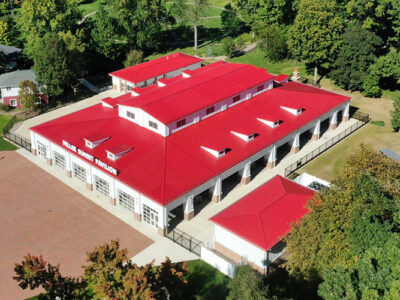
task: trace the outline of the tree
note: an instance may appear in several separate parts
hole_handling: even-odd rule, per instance
[[[234,278],[228,283],[229,294],[227,300],[245,299],[260,300],[264,300],[268,299],[268,291],[262,280],[258,274],[248,265],[244,265],[236,267],[235,272]]]
[[[82,54],[85,48],[84,44],[80,43],[79,38],[75,36],[70,32],[57,34],[55,33],[48,33],[42,38],[38,39],[32,52],[34,67],[39,85],[43,87],[44,93],[49,96],[55,96],[61,94],[64,88],[69,85],[72,86],[83,69]]]
[[[391,121],[392,127],[394,131],[400,131],[400,101],[399,96],[398,98],[394,100],[393,106],[394,108],[392,112],[391,110]]]
[[[85,284],[76,278],[70,277],[63,277],[59,270],[59,265],[55,266],[45,262],[42,257],[38,257],[28,254],[20,264],[15,264],[14,270],[17,275],[12,278],[17,281],[19,285],[22,289],[30,288],[32,290],[41,287],[45,290],[49,299],[87,299],[85,293]]]
[[[228,56],[232,56],[232,55],[235,51],[236,47],[235,42],[231,37],[227,37],[222,40],[222,50],[224,54]]]
[[[143,62],[144,61],[143,52],[141,51],[135,50],[133,50],[128,53],[125,62],[124,60],[124,65],[126,68],[132,66],[136,65]]]
[[[169,24],[169,16],[166,7],[166,0],[114,0],[112,1],[103,1],[95,16],[94,27],[92,31],[92,37],[95,49],[106,57],[113,60],[123,59],[126,53],[131,49],[138,49],[142,50],[146,48],[153,47],[157,48],[162,36],[162,28]]]
[[[400,223],[400,219],[397,217],[400,212],[397,202],[400,195],[400,171],[399,164],[367,146],[363,146],[356,153],[348,158],[339,176],[332,184],[331,188],[323,191],[320,195],[309,203],[310,212],[297,224],[293,224],[291,233],[285,239],[291,256],[285,266],[289,273],[297,273],[308,279],[322,276],[325,269],[334,269],[339,265],[346,269],[354,267],[354,257],[372,246],[385,243],[392,232],[397,232]]]
[[[224,9],[221,14],[221,23],[224,30],[227,34],[231,36],[235,36],[241,33],[243,29],[244,25],[243,21],[238,17],[237,13],[233,9],[232,5],[229,3],[225,5]]]
[[[127,260],[127,249],[120,249],[119,241],[112,241],[87,253],[87,259],[88,265],[83,266],[84,272],[83,276],[78,278],[64,277],[60,274],[58,265],[55,267],[45,262],[42,257],[26,256],[24,261],[20,264],[16,264],[15,270],[16,274],[14,278],[23,289],[29,288],[34,289],[41,286],[45,289],[51,299],[58,297],[62,299],[119,299],[123,300],[144,299],[181,299],[182,291],[187,283],[185,279],[188,273],[184,262],[172,263],[168,258],[159,266],[155,266],[151,263],[140,267]]]
[[[194,49],[198,49],[198,26],[200,19],[205,13],[209,6],[209,0],[191,0],[189,3],[185,0],[178,0],[173,4],[172,9],[173,15],[177,18],[180,23],[184,24],[188,23],[193,26],[194,36]]]
[[[27,109],[31,109],[35,107],[39,94],[37,87],[35,83],[29,80],[25,80],[20,83],[19,88],[19,99],[23,107]]]
[[[78,22],[81,18],[81,14],[78,8],[76,0],[25,0],[21,6],[17,20],[17,24],[21,32],[23,38],[26,40],[25,49],[26,54],[31,58],[33,58],[33,53],[37,39],[42,38],[47,33],[57,33],[70,31],[74,33],[78,27]]]
[[[345,89],[353,91],[358,90],[362,90],[363,83],[368,71],[368,67],[375,62],[377,58],[376,56],[377,50],[381,43],[381,39],[374,34],[362,28],[360,24],[357,24],[347,29],[343,36],[343,43],[341,47],[337,58],[332,67],[333,69],[330,73],[331,78],[335,81],[336,84]]]
[[[379,97],[381,94],[381,86],[388,88],[396,88],[400,83],[400,52],[392,48],[389,53],[383,56],[379,57],[377,61],[369,67],[367,77],[366,77],[363,85],[364,95],[370,97]]]
[[[354,267],[350,269],[339,267],[334,270],[327,270],[323,275],[324,282],[320,284],[318,291],[319,295],[325,299],[397,299],[400,293],[400,240],[398,234],[392,235],[383,247],[374,246],[363,254],[356,262]]]
[[[373,32],[382,39],[385,45],[396,47],[400,47],[400,3],[396,0],[378,0],[374,1],[364,0],[350,0],[347,4],[347,12],[350,23],[355,23],[360,22],[363,28],[372,32]]]
[[[0,21],[0,42],[1,44],[10,45],[10,40],[8,24],[5,22],[1,20]]]
[[[242,18],[246,23],[249,26],[254,29],[260,25],[258,24],[269,25],[273,25],[284,26],[291,25],[293,22],[297,13],[300,0],[289,1],[281,0],[233,0],[234,7],[237,9]]]
[[[260,44],[259,45],[265,56],[268,60],[273,62],[280,61],[286,57],[287,47],[283,32],[280,29],[277,25],[269,25],[271,26],[266,26],[259,30],[257,34],[260,40]]]
[[[301,0],[300,7],[293,26],[290,30],[288,44],[292,55],[299,60],[305,60],[314,67],[314,84],[316,84],[318,68],[322,68],[325,70],[329,70],[335,60],[341,45],[341,36],[344,26],[338,10],[336,0]]]

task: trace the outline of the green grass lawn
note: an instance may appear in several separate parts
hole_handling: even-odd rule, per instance
[[[187,262],[187,267],[191,273],[188,277],[188,284],[184,292],[184,299],[195,299],[214,300],[225,299],[228,293],[227,285],[229,281],[229,277],[226,276],[210,265],[201,260],[196,260]]]
[[[79,7],[82,12],[83,17],[84,16],[92,12],[97,10],[98,9],[100,5],[100,1],[96,0],[91,1],[93,2],[87,1],[84,2],[89,2],[90,3],[80,4]],[[85,1],[81,1],[83,2]]]
[[[304,63],[299,62],[295,60],[287,60],[280,62],[273,63],[268,61],[263,55],[262,51],[258,49],[254,51],[241,56],[232,58],[227,61],[236,63],[240,63],[251,64],[258,67],[267,69],[269,73],[277,75],[283,73],[283,74],[292,75],[295,67],[299,67],[299,70],[302,77],[310,77],[305,75],[305,71],[306,69]]]
[[[8,122],[11,118],[11,116],[4,115],[0,114],[0,151],[9,151],[19,149],[12,144],[6,141],[2,138],[2,132],[3,128]]]

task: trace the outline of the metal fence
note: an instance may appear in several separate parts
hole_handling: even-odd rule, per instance
[[[8,140],[19,146],[24,148],[29,151],[31,151],[31,142],[27,139],[16,134],[10,131],[15,124],[16,123],[25,117],[25,118],[29,118],[29,113],[26,113],[22,114],[17,114],[20,116],[15,115],[11,118],[9,122],[4,126],[3,131],[3,137]]]
[[[166,237],[191,252],[199,256],[200,258],[201,254],[201,241],[198,240],[192,237],[184,232],[177,229],[174,229],[169,232],[168,233]]]
[[[352,126],[326,142],[313,151],[304,156],[286,168],[284,173],[285,177],[289,176],[297,170],[309,162],[313,159],[332,147],[333,146],[361,127],[368,123],[370,119],[369,115],[361,112],[357,112],[353,114],[352,118],[356,119],[358,121]]]

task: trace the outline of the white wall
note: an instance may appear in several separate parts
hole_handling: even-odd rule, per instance
[[[18,96],[19,91],[19,87],[11,87],[10,91],[9,89],[8,91],[7,88],[1,88],[1,90],[2,98],[7,97],[14,97]]]
[[[201,259],[207,263],[214,267],[224,274],[231,278],[235,277],[234,276],[235,269],[237,265],[227,260],[213,251],[209,249],[202,245],[201,246]]]
[[[249,261],[262,268],[265,268],[266,251],[250,243],[234,234],[223,228],[215,224],[215,241],[221,244],[227,248],[230,249],[239,255],[245,258]]]
[[[306,187],[308,187],[308,185],[315,181],[324,185],[328,187],[330,186],[330,184],[329,182],[314,176],[304,172],[299,176],[294,179],[294,183],[295,182],[302,185]]]

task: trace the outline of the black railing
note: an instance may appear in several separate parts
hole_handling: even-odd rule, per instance
[[[177,229],[172,229],[174,230],[169,231],[166,237],[191,252],[199,256],[200,258],[201,254],[201,241],[198,240],[192,237],[184,232]]]
[[[356,112],[351,116],[358,121],[356,123],[352,125],[352,126],[326,142],[313,151],[304,156],[286,168],[284,173],[285,177],[289,176],[297,170],[336,144],[361,127],[368,123],[370,119],[369,115],[361,112]]]
[[[12,127],[20,120],[18,116],[18,119],[17,116],[13,116],[10,120],[3,128],[3,137],[8,140],[19,146],[24,148],[29,151],[31,151],[31,142],[27,139],[16,134],[11,132]],[[26,116],[30,113],[25,114],[27,115],[22,115],[22,117]]]

